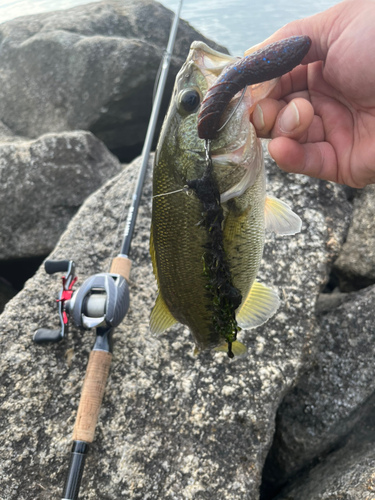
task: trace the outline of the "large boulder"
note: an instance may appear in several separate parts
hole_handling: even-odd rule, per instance
[[[339,256],[334,265],[333,269],[339,278],[341,291],[348,292],[360,289],[375,283],[375,185],[369,185],[361,191],[354,201],[353,220],[348,233],[347,239]]]
[[[142,145],[150,115],[155,78],[163,53],[166,48],[173,15],[168,9],[151,0],[108,0],[61,11],[22,17],[0,24],[0,120],[16,134],[34,138],[46,133],[76,130],[90,130],[110,148],[124,155],[124,148]],[[174,49],[160,121],[166,109],[176,73],[186,58],[191,43],[195,40],[204,40],[214,48],[226,52],[224,48],[206,39],[181,19]]]
[[[335,499],[356,500],[370,500],[374,497],[375,487],[375,475],[374,471],[375,459],[375,397],[373,394],[361,409],[361,416],[356,426],[332,453],[323,459],[317,460],[317,464],[288,487],[278,496],[276,500],[331,500]]]
[[[316,340],[311,358],[311,367],[302,374],[293,390],[287,394],[278,411],[275,438],[265,466],[263,490],[267,492],[269,498],[285,483],[302,470],[306,470],[320,458],[330,453],[338,447],[352,429],[361,426],[360,421],[371,397],[375,392],[375,371],[374,356],[375,334],[374,314],[375,306],[375,285],[363,290],[345,295],[345,302],[318,318]]]
[[[245,358],[230,360],[225,354],[209,352],[194,358],[192,338],[185,327],[178,325],[156,338],[149,332],[149,315],[156,296],[156,286],[148,251],[151,208],[151,182],[148,174],[132,247],[131,307],[123,324],[116,329],[114,356],[95,439],[87,460],[82,485],[83,498],[184,499],[213,499],[229,500],[257,499],[264,462],[273,437],[275,416],[281,400],[294,384],[301,369],[305,369],[317,330],[315,300],[328,278],[331,263],[336,257],[347,231],[351,210],[342,187],[322,181],[284,174],[268,159],[267,164],[270,181],[269,192],[291,204],[303,220],[303,232],[293,237],[269,236],[260,274],[261,281],[279,290],[282,304],[274,318],[260,328],[241,333],[241,338],[250,350]],[[0,318],[0,385],[3,397],[0,436],[1,473],[0,488],[6,500],[47,499],[60,496],[69,459],[70,440],[89,351],[93,343],[93,333],[81,333],[72,327],[68,338],[58,345],[40,346],[32,343],[32,332],[39,327],[57,327],[58,320],[54,297],[60,286],[60,276],[47,276],[41,268],[19,294],[9,302]],[[72,220],[50,258],[75,259],[80,279],[78,285],[91,274],[108,269],[113,252],[118,222],[140,162],[136,161],[90,197]]]
[[[86,198],[110,178],[119,173],[122,167],[117,158],[110,153],[103,143],[91,133],[82,131],[46,134],[35,140],[15,139],[4,127],[2,141],[0,145],[0,213],[2,214],[0,224],[0,260],[46,255],[51,252],[68,223]]]
[[[357,192],[354,198],[353,217],[346,240],[333,266],[333,281],[337,286],[332,293],[320,294],[317,301],[318,333],[311,358],[312,366],[299,379],[296,386],[285,398],[278,411],[275,438],[265,465],[263,481],[263,493],[269,497],[288,481],[293,483],[293,477],[301,471],[306,470],[319,459],[335,450],[350,431],[360,426],[359,421],[369,398],[375,393],[375,367],[373,357],[375,331],[374,320],[375,298],[375,286],[370,286],[375,280],[375,222],[374,185]],[[365,288],[357,292],[352,291]]]

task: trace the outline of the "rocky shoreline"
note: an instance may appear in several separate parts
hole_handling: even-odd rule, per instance
[[[274,318],[258,329],[242,333],[242,339],[249,349],[248,357],[233,361],[219,353],[207,353],[195,358],[189,331],[179,324],[158,338],[151,335],[147,322],[157,292],[148,250],[151,209],[151,160],[132,247],[131,307],[124,323],[116,329],[114,357],[95,440],[88,456],[80,499],[146,499],[295,500],[370,499],[375,492],[374,465],[375,321],[374,186],[355,191],[328,182],[285,174],[267,157],[268,192],[290,204],[303,221],[302,232],[294,237],[268,236],[259,279],[278,290],[283,303]],[[90,275],[107,269],[113,255],[117,226],[137,174],[139,158],[126,166],[120,162],[132,156],[142,142],[147,125],[155,75],[168,35],[173,14],[152,0],[99,2],[64,11],[20,18],[0,25],[0,188],[1,226],[0,261],[49,255],[54,259],[74,259],[80,284]],[[61,277],[46,275],[42,267],[8,303],[0,317],[0,350],[1,354],[0,499],[19,500],[59,498],[68,465],[71,435],[93,334],[71,328],[68,337],[58,345],[39,346],[32,343],[32,333],[39,327],[57,327],[58,320],[54,301]],[[193,40],[204,40],[220,51],[185,22],[181,22],[166,95],[170,95],[173,80]]]

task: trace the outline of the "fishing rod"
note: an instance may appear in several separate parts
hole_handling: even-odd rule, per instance
[[[41,328],[35,332],[33,339],[37,344],[59,342],[66,336],[70,315],[77,327],[87,329],[96,328],[96,339],[89,357],[78,410],[72,437],[72,446],[70,462],[61,500],[77,500],[89,445],[93,442],[95,430],[109,372],[113,349],[113,331],[123,320],[129,308],[129,281],[131,266],[129,253],[146,173],[152,144],[177,32],[180,14],[183,0],[180,0],[171,28],[167,47],[161,62],[161,70],[142,152],[142,161],[135,189],[129,209],[120,253],[113,259],[109,273],[99,273],[88,278],[77,291],[72,290],[77,279],[75,275],[75,264],[73,260],[45,261],[45,269],[48,274],[63,272],[62,285],[58,300],[58,311],[60,322],[60,328],[56,330]]]

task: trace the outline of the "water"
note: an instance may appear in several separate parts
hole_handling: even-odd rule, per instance
[[[327,9],[340,2],[332,0],[299,0],[261,0],[256,1],[246,0],[184,0],[181,16],[204,35],[227,47],[233,55],[240,55],[248,48],[264,39],[285,24],[293,20],[309,16]],[[22,15],[26,15],[68,8],[93,2],[90,0],[0,0],[0,22],[6,21]],[[162,0],[161,3],[175,12],[178,5],[178,0]]]

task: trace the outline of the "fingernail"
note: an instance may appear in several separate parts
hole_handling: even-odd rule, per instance
[[[260,131],[264,129],[265,127],[263,113],[262,109],[259,104],[257,104],[254,110],[253,115],[253,123],[256,129]]]
[[[281,116],[279,122],[279,126],[281,131],[285,133],[291,133],[300,125],[298,109],[294,102],[290,102],[287,106]]]

